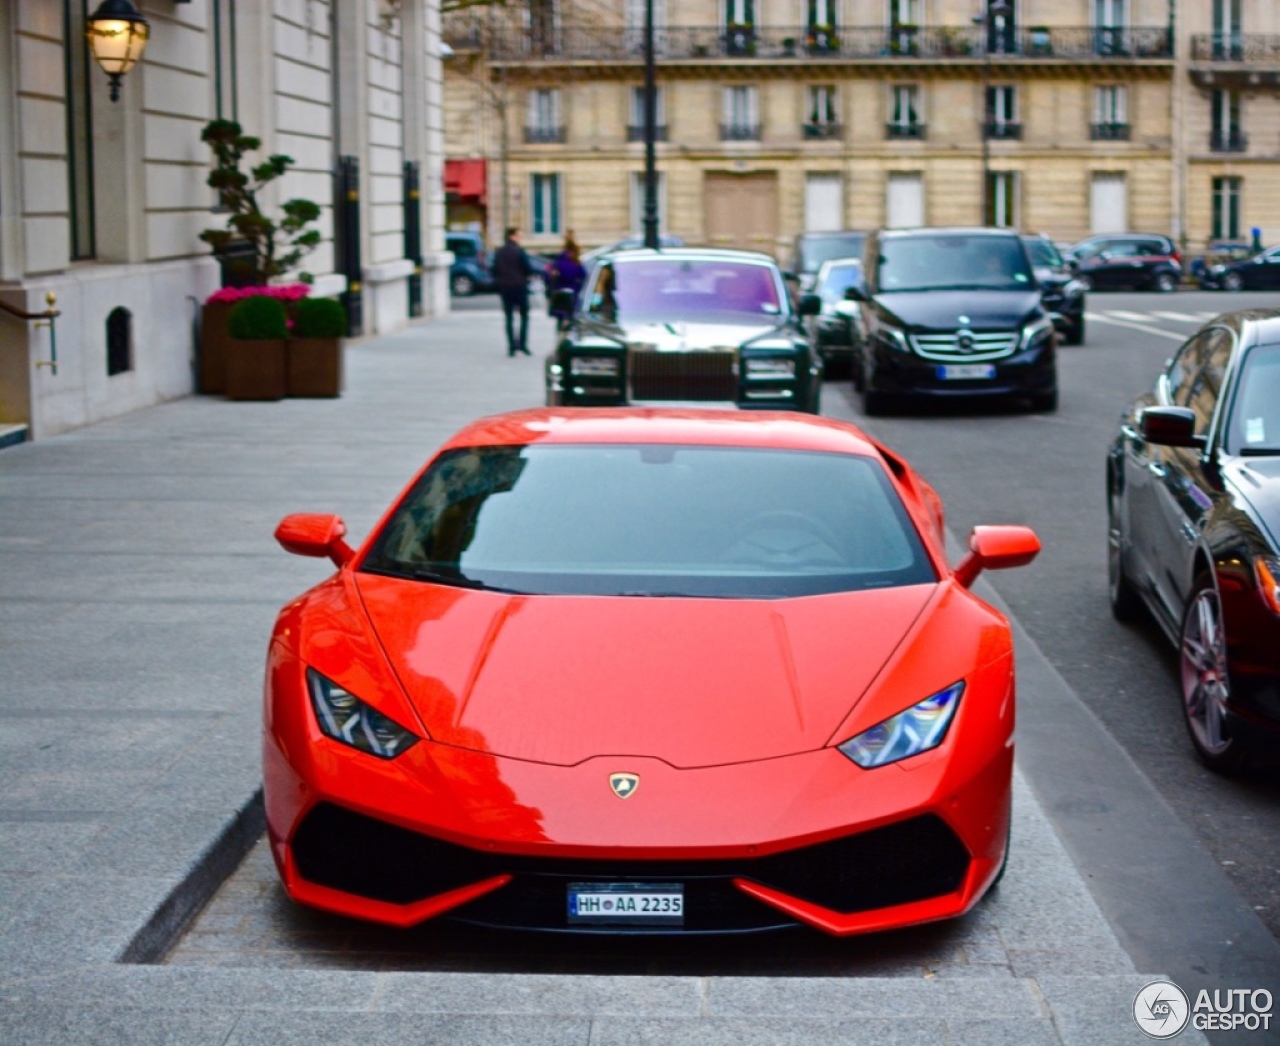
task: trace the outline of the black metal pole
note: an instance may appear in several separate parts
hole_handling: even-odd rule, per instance
[[[656,94],[654,50],[654,23],[653,0],[645,0],[644,52],[645,69],[644,90],[644,133],[645,155],[643,231],[645,248],[656,249],[659,245],[656,156]]]

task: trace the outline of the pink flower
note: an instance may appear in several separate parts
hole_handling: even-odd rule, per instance
[[[287,302],[295,302],[309,295],[311,289],[310,285],[302,283],[265,286],[227,287],[217,290],[206,299],[206,304],[233,303],[248,297],[257,296],[273,297]]]

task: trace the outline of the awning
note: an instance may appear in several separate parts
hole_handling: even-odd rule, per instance
[[[451,201],[484,204],[486,200],[486,188],[487,182],[486,159],[445,159],[444,184],[447,199]]]

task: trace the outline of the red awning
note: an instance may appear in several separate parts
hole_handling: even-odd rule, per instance
[[[482,204],[486,203],[486,159],[445,159],[444,184],[446,194],[451,198],[463,202],[470,202]]]

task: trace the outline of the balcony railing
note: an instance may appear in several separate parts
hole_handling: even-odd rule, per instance
[[[759,141],[761,137],[761,126],[757,124],[747,124],[732,123],[720,125],[720,141]]]
[[[1243,132],[1237,129],[1229,130],[1215,130],[1210,133],[1210,150],[1214,152],[1221,152],[1238,153],[1247,151],[1248,145],[1248,138]]]
[[[1091,139],[1097,141],[1129,141],[1131,132],[1131,125],[1126,122],[1109,122],[1107,123],[1095,123],[1091,125]]]
[[[627,132],[627,140],[630,142],[639,142],[645,140],[645,129],[643,125],[633,125],[628,125]],[[655,141],[664,142],[668,140],[668,127],[664,124],[656,124],[654,130]]]
[[[524,141],[528,144],[563,144],[566,140],[566,130],[564,126],[525,126],[524,131]]]
[[[885,130],[886,139],[909,140],[907,139],[921,140],[926,137],[926,125],[922,123],[887,123]]]
[[[824,122],[818,123],[810,122],[802,125],[802,135],[805,140],[835,140],[843,137],[843,125],[836,122]]]
[[[984,129],[986,137],[990,140],[1022,140],[1022,126],[1021,122],[999,121],[987,121]]]
[[[933,59],[1095,60],[1100,59],[1168,59],[1173,57],[1168,28],[1035,27],[1010,29],[988,34],[979,26],[836,27],[818,37],[807,27],[738,27],[675,27],[655,29],[655,55],[659,61],[741,58],[762,60],[796,58],[802,54],[822,61],[908,58]],[[493,61],[642,61],[644,35],[627,26],[560,26],[553,40],[535,39],[515,28],[491,36],[488,54]]]
[[[1265,63],[1280,63],[1280,35],[1246,34],[1197,34],[1192,37],[1191,58],[1195,61],[1219,61]]]

